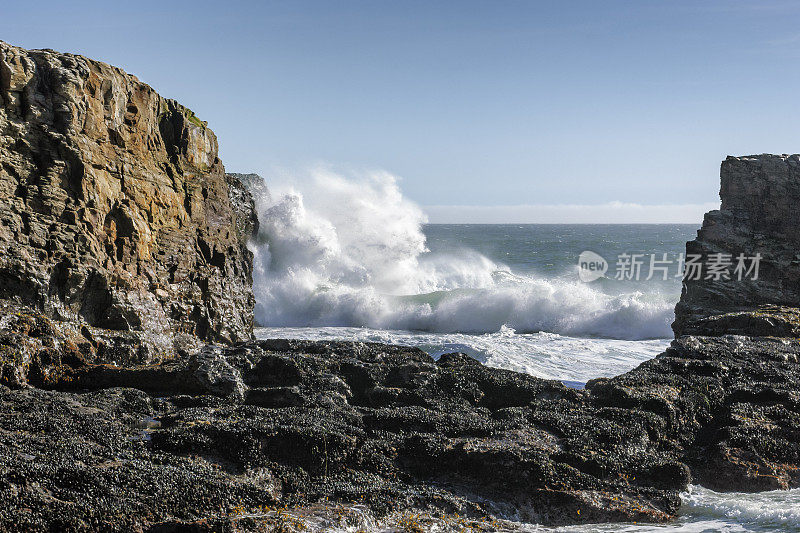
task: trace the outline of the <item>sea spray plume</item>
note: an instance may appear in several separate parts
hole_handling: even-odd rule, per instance
[[[349,179],[326,170],[316,170],[306,186],[297,186],[271,198],[263,197],[258,200],[263,243],[255,248],[255,270],[256,316],[260,324],[272,326],[365,326],[382,329],[410,329],[423,331],[483,333],[499,331],[504,324],[520,332],[546,331],[579,336],[599,336],[634,339],[668,337],[673,302],[636,292],[611,296],[575,279],[548,279],[511,272],[510,268],[467,248],[440,253],[429,253],[422,228],[426,218],[420,208],[402,196],[395,177],[381,171]]]
[[[354,280],[354,284],[368,284],[385,293],[394,294],[415,293],[419,290],[414,281],[419,268],[418,257],[427,250],[422,225],[428,220],[419,207],[403,197],[394,177],[386,172],[374,172],[357,179],[349,180],[325,170],[315,173],[314,187],[305,195],[309,205],[316,213],[332,223],[335,227],[342,258],[354,267],[364,271],[365,278]]]
[[[258,320],[265,324],[361,324],[385,314],[387,310],[380,294],[417,293],[416,274],[419,270],[418,256],[425,251],[425,236],[420,229],[426,218],[417,206],[403,198],[393,176],[383,172],[373,173],[356,180],[348,180],[329,171],[319,170],[312,174],[311,186],[302,193],[292,190],[273,201],[258,201],[264,244],[256,249],[256,289],[259,295]]]

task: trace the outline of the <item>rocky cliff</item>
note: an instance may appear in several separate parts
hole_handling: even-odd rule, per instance
[[[117,68],[85,57],[45,50],[26,50],[0,42],[0,299],[36,310],[48,317],[76,326],[76,342],[88,347],[90,360],[131,364],[190,350],[202,341],[228,343],[251,338],[254,299],[251,290],[252,259],[245,242],[256,229],[250,197],[232,177],[226,178],[214,133],[188,109],[157,94],[152,88]]]
[[[706,270],[686,279],[673,326],[676,335],[736,333],[746,335],[800,336],[800,189],[800,156],[796,155],[764,155],[728,158],[721,164],[721,209],[707,213],[696,240],[687,243],[686,255],[701,256]],[[708,271],[709,259],[717,254],[732,262],[728,275],[719,277]],[[750,259],[746,260],[742,274],[735,272],[738,257],[743,254],[745,258],[760,257],[757,273]]]

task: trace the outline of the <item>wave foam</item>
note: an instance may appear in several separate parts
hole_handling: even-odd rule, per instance
[[[541,378],[561,380],[573,386],[581,386],[589,379],[603,376],[610,377],[623,373],[662,352],[668,344],[666,339],[638,341],[611,339],[573,338],[551,333],[518,334],[504,325],[498,332],[477,335],[458,333],[433,333],[349,327],[283,327],[257,328],[255,332],[258,338],[291,338],[322,341],[341,340],[363,342],[374,342],[418,347],[436,358],[445,353],[459,352],[466,353],[489,366],[525,373]]]
[[[703,516],[729,522],[744,527],[751,531],[800,531],[800,489],[771,491],[758,493],[720,493],[697,486],[692,486],[682,497],[685,506],[681,512],[695,516]]]
[[[611,296],[576,280],[546,279],[516,274],[509,267],[466,248],[442,255],[428,252],[422,226],[426,220],[422,210],[402,196],[394,176],[377,172],[351,180],[327,171],[317,171],[306,191],[292,189],[272,200],[266,194],[258,199],[263,243],[255,247],[256,319],[264,326],[349,326],[451,333],[494,333],[505,325],[521,333],[544,331],[568,335],[634,339],[671,337],[672,302],[664,296],[635,292]]]

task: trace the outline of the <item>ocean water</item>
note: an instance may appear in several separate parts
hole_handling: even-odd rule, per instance
[[[305,183],[261,194],[257,201],[262,231],[254,246],[257,337],[262,338],[288,338],[373,341],[416,346],[435,356],[454,351],[466,352],[486,364],[563,382],[571,387],[582,387],[589,378],[622,374],[664,350],[670,342],[674,307],[680,296],[680,258],[687,240],[694,238],[698,225],[428,225],[423,211],[403,196],[394,177],[380,172],[349,179],[321,170]],[[800,492],[794,491],[749,495],[717,493],[695,486],[684,497],[682,515],[675,524],[654,526],[639,525],[589,526],[568,531],[800,531]],[[579,255],[588,250],[607,260],[606,276],[586,284],[579,279]],[[523,530],[546,530],[528,523]],[[640,263],[639,273],[626,265]]]

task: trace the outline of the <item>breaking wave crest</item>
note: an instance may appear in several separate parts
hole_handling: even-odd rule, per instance
[[[427,219],[420,208],[402,196],[394,176],[380,172],[349,178],[325,170],[313,172],[307,187],[294,187],[273,196],[264,193],[257,201],[261,226],[260,241],[254,245],[255,263],[256,319],[263,326],[348,326],[450,333],[491,333],[506,326],[520,333],[543,331],[567,335],[635,339],[669,337],[673,306],[669,298],[638,292],[607,294],[578,280],[574,274],[550,279],[512,272],[510,268],[467,248],[434,254],[427,249],[423,225]]]

